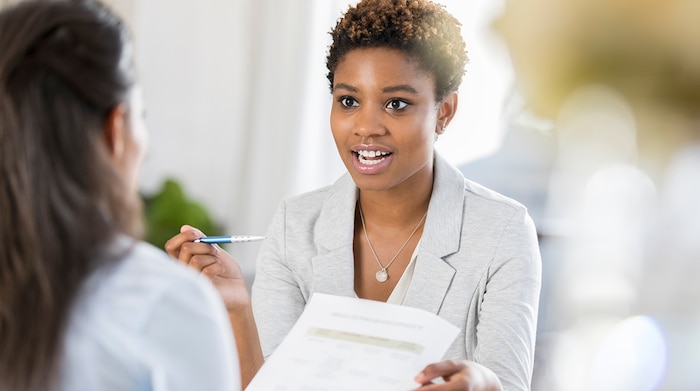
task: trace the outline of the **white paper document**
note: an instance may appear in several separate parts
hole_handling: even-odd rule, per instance
[[[253,379],[245,391],[355,391],[359,390],[388,391],[404,391],[420,386],[412,379],[428,364],[440,361],[458,333],[458,328],[435,315],[424,310],[369,300],[328,295],[316,293],[311,298],[304,311],[290,332]]]

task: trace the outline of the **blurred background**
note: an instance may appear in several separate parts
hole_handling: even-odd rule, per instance
[[[526,204],[537,225],[544,266],[533,390],[700,391],[700,67],[700,1],[691,0],[439,0],[461,21],[470,59],[461,89],[458,115],[436,147],[469,178]],[[263,234],[278,203],[286,197],[332,183],[344,172],[329,130],[330,95],[324,62],[331,27],[351,0],[107,0],[127,20],[135,36],[137,59],[146,101],[151,148],[142,172],[141,190],[149,205],[149,219],[161,229],[160,237],[169,237],[179,224],[195,222],[208,233]],[[251,283],[254,277],[254,261],[260,244],[252,243],[227,248],[240,262]]]
[[[330,184],[345,172],[330,133],[329,122],[331,95],[326,75],[325,60],[330,39],[329,32],[343,11],[355,0],[208,0],[196,3],[182,0],[108,0],[129,22],[135,38],[138,65],[144,92],[152,145],[142,171],[141,190],[146,198],[177,190],[181,193],[167,210],[189,208],[194,203],[205,209],[223,234],[263,234],[278,204],[283,198]],[[443,3],[462,23],[470,59],[460,93],[460,108],[448,131],[437,143],[437,148],[456,165],[465,167],[498,151],[509,128],[503,106],[512,94],[513,78],[505,46],[489,26],[501,9],[498,1],[474,1],[448,0]],[[490,162],[483,162],[477,172],[485,178],[495,178],[506,185],[528,187],[532,184],[486,172],[499,169],[504,174],[518,174]],[[248,273],[252,272],[259,243],[229,247]]]

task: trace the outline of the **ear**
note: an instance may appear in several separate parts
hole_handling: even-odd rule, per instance
[[[458,96],[457,92],[451,92],[439,103],[438,112],[436,132],[437,135],[443,134],[446,128],[449,124],[453,118],[456,112],[458,105]]]
[[[123,155],[126,142],[126,109],[124,104],[119,104],[110,110],[105,120],[103,127],[103,134],[106,145],[110,155],[114,159],[118,159]]]

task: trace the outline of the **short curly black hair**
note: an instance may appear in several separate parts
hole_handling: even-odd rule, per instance
[[[346,54],[355,49],[384,47],[403,51],[416,60],[421,69],[433,76],[435,83],[435,93],[438,101],[452,92],[457,91],[465,73],[465,66],[468,61],[466,47],[460,31],[461,23],[441,5],[427,0],[362,0],[357,5],[349,7],[330,33],[332,40],[326,62],[331,91],[333,87],[335,70]]]

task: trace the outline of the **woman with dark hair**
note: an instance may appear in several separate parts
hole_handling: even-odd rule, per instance
[[[443,361],[426,367],[414,380],[426,390],[529,390],[532,375],[541,264],[534,224],[522,205],[468,180],[434,150],[434,143],[449,125],[457,109],[459,88],[467,59],[459,22],[441,6],[426,0],[364,0],[349,8],[331,32],[333,41],[326,61],[333,102],[329,120],[336,145],[348,173],[332,185],[282,202],[272,222],[259,254],[251,298],[236,264],[227,253],[214,246],[192,242],[204,234],[188,226],[166,244],[166,250],[181,261],[208,274],[218,285],[230,312],[239,347],[244,383],[277,347],[303,312],[306,303],[315,292],[370,299],[421,308],[436,314],[460,328],[460,332]]]
[[[129,36],[121,20],[102,3],[86,0],[24,1],[0,10],[0,390],[233,390],[240,387],[233,341],[224,308],[211,283],[170,260],[164,253],[136,239],[140,234],[140,202],[137,190],[138,170],[144,154],[147,136]]]

